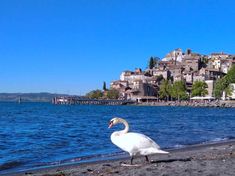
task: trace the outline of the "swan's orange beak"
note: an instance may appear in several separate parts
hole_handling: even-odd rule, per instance
[[[113,126],[113,122],[111,122],[113,121],[109,122],[109,124],[108,128],[111,128]]]

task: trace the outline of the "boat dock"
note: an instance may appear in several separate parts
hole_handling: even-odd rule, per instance
[[[102,99],[91,99],[83,97],[73,96],[69,97],[55,97],[52,99],[52,103],[55,104],[73,105],[77,104],[84,105],[123,105],[132,104],[136,103],[134,101],[126,100],[120,100]]]

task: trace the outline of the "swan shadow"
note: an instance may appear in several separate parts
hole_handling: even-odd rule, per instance
[[[169,163],[178,161],[183,162],[193,161],[192,160],[192,158],[171,158],[173,159],[169,159],[157,160],[152,160],[149,162],[153,164],[160,163]]]

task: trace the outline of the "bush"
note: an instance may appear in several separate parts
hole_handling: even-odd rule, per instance
[[[108,90],[107,94],[107,98],[110,99],[118,99],[119,97],[119,91],[118,91],[114,89],[110,89],[112,90]]]
[[[90,92],[86,94],[86,97],[93,99],[98,99],[102,97],[103,97],[103,95],[102,91],[97,89],[97,90],[90,91]]]

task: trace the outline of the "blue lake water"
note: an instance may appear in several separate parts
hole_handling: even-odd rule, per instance
[[[235,108],[202,108],[180,107],[158,107],[136,106],[99,106],[77,105],[72,106],[66,105],[53,105],[49,103],[24,103],[20,104],[14,103],[0,103],[0,174],[62,163],[66,163],[86,161],[89,159],[98,159],[105,156],[113,156],[122,151],[111,143],[110,136],[113,131],[122,129],[123,125],[118,125],[111,129],[108,129],[108,123],[111,118],[116,116],[125,118],[129,123],[131,131],[143,133],[147,135],[157,142],[163,148],[172,148],[214,141],[226,140],[235,138]]]

